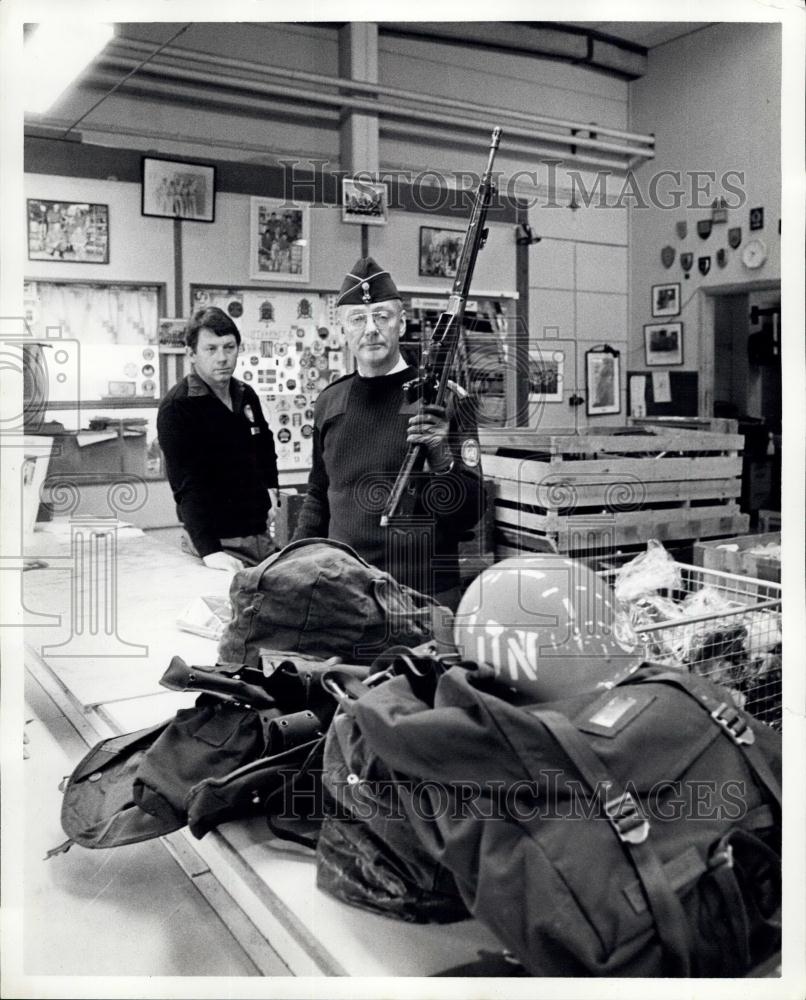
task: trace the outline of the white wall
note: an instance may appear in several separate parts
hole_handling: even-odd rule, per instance
[[[26,199],[44,199],[65,202],[85,202],[109,205],[109,264],[28,260],[25,269],[25,278],[45,280],[71,279],[84,281],[168,283],[169,305],[173,294],[173,252],[172,221],[141,216],[141,184],[41,174],[25,174],[24,185]]]
[[[533,347],[549,337],[578,345],[566,357],[566,400],[547,406],[541,423],[558,427],[587,420],[567,406],[567,396],[584,388],[584,351],[603,342],[627,350],[628,224],[626,208],[584,207],[571,211],[568,169],[578,168],[588,189],[596,175],[568,159],[556,169],[557,189],[548,192],[549,171],[541,156],[508,150],[506,131],[496,164],[504,186],[515,173],[524,173],[516,193],[531,199],[530,224],[542,242],[530,248],[530,301],[527,322]],[[172,155],[268,163],[292,155],[326,161],[326,169],[339,167],[338,114],[294,107],[281,99],[226,110],[198,99],[191,103],[138,93],[135,82],[108,98],[80,127],[87,140]],[[526,55],[494,53],[427,40],[381,36],[379,46],[379,82],[426,94],[445,94],[491,106],[524,110],[621,129],[629,128],[629,84],[598,72]],[[173,44],[223,56],[333,75],[338,75],[338,30],[297,24],[231,24],[195,24]],[[173,312],[173,229],[171,221],[139,218],[139,186],[128,184],[104,191],[109,204],[114,267],[95,266],[96,277],[162,280],[168,284],[169,312]],[[184,296],[191,283],[248,284],[248,196],[219,193],[214,225],[182,224]],[[426,126],[416,137],[402,136],[382,120],[380,150],[381,169],[480,172],[486,160],[486,133],[452,142],[430,135]],[[370,252],[394,273],[401,287],[444,287],[444,281],[419,277],[417,263],[419,225],[462,226],[444,217],[391,211],[389,227],[370,229]],[[313,209],[311,288],[337,289],[346,268],[360,255],[360,227],[343,225],[335,208]],[[489,243],[479,260],[474,286],[489,291],[515,289],[515,240],[512,226],[492,223]],[[55,118],[72,121],[101,91],[87,84],[73,91],[54,111]],[[150,42],[163,41],[170,32],[170,25],[126,24],[124,35]],[[136,262],[118,274],[120,218],[138,217],[125,227],[138,237],[126,245]],[[36,185],[42,197],[64,197],[73,187],[37,178]],[[98,182],[75,182],[91,201]],[[48,274],[61,267],[60,277],[77,271],[77,265],[48,265]],[[621,416],[593,418],[594,424],[623,422]],[[536,173],[537,186],[525,174]]]
[[[505,127],[495,166],[502,173],[501,186],[518,173],[522,176],[516,193],[530,201],[529,224],[542,241],[530,249],[528,330],[531,347],[545,353],[560,349],[565,355],[565,399],[561,402],[544,404],[539,413],[540,427],[554,427],[623,423],[627,383],[622,379],[622,415],[586,418],[583,406],[575,413],[568,405],[569,396],[585,390],[585,350],[605,342],[625,353],[627,345],[628,224],[626,208],[581,207],[575,211],[566,208],[572,196],[568,170],[577,170],[587,190],[592,190],[595,173],[576,164],[562,150],[555,155],[563,161],[550,173],[543,154],[527,155],[507,150],[507,141],[522,144],[524,139],[508,135]],[[379,74],[383,84],[429,94],[447,95],[461,100],[626,130],[628,126],[628,86],[625,81],[583,68],[523,55],[485,52],[429,40],[381,36],[379,43]],[[430,140],[426,132],[417,141],[394,136],[392,127],[384,126],[381,137],[381,161],[389,169],[458,171],[483,169],[487,137],[479,132],[478,148]],[[486,250],[480,259],[478,285],[488,288],[483,276],[490,255]],[[620,173],[612,186],[617,193],[623,184]],[[539,419],[533,406],[531,424]],[[557,185],[546,189],[554,176]],[[497,122],[488,116],[490,129]]]
[[[108,265],[55,261],[28,261],[25,277],[43,280],[83,280],[156,282],[166,284],[168,315],[174,315],[174,220],[141,216],[140,184],[26,173],[25,182],[26,197],[66,201],[100,202],[109,205],[110,261]],[[182,222],[183,295],[186,312],[190,284],[261,285],[249,278],[250,196],[218,192],[214,223]],[[419,226],[424,225],[463,228],[445,217],[392,210],[388,227],[370,227],[369,250],[394,276],[401,288],[432,287],[439,291],[448,288],[447,280],[418,277]],[[307,287],[319,291],[337,291],[347,271],[361,255],[361,226],[341,222],[341,208],[333,206],[314,206],[311,210],[311,279]],[[513,226],[491,223],[489,242],[479,259],[475,287],[490,291],[512,291],[515,287],[515,264]]]
[[[643,191],[657,171],[715,171],[718,180],[729,170],[744,172],[745,205],[729,209],[727,225],[716,225],[707,241],[697,236],[696,221],[710,217],[710,208],[694,206],[689,198],[678,209],[634,208],[630,209],[630,366],[644,369],[643,325],[651,322],[650,291],[654,283],[680,282],[683,308],[679,318],[684,324],[684,370],[696,370],[701,363],[699,319],[702,290],[728,286],[737,291],[753,282],[780,280],[780,94],[781,25],[732,23],[718,24],[649,51],[648,74],[630,85],[630,128],[656,133],[656,159],[635,171]],[[751,237],[761,236],[769,252],[767,263],[756,271],[748,271],[740,261],[741,250],[728,249],[727,229],[742,227],[742,247]],[[766,223],[760,232],[749,231],[749,209],[763,205]],[[676,248],[676,260],[669,270],[662,266],[659,252],[665,244]],[[678,262],[681,252],[694,253],[694,265],[687,280]],[[697,257],[708,255],[712,258],[710,274],[703,278],[697,268]],[[707,206],[720,195],[736,199],[717,185],[704,200]],[[716,265],[716,250],[727,247],[728,263],[723,270]],[[676,221],[688,222],[688,236],[681,241],[675,233]]]

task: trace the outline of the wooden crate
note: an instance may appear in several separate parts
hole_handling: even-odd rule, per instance
[[[671,429],[690,429],[722,433],[736,434],[738,432],[739,420],[731,418],[655,416],[651,417],[630,417],[629,422],[630,426],[653,426]]]
[[[767,581],[780,582],[781,572],[781,562],[761,553],[755,553],[751,550],[770,544],[781,545],[781,532],[771,532],[722,539],[708,542],[699,542],[694,545],[693,562],[697,565],[709,569],[761,579]]]
[[[494,429],[481,431],[484,475],[496,482],[495,519],[498,557],[520,550],[543,550],[547,542],[562,553],[607,547],[636,545],[654,538],[666,541],[724,536],[748,531],[749,517],[740,511],[743,436],[735,434],[649,427],[645,428],[617,428],[578,434],[512,429]]]

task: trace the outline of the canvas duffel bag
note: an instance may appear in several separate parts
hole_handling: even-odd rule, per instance
[[[434,637],[451,643],[452,613],[428,597],[398,583],[391,575],[370,565],[348,546],[333,540],[309,538],[291,543],[259,564],[234,574],[230,594],[234,614],[220,641],[218,655],[219,662],[258,666],[262,647],[327,657],[338,656],[350,663],[369,662],[387,647],[399,643],[416,646]]]

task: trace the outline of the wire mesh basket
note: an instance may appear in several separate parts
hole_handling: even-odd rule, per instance
[[[781,584],[678,563],[679,583],[632,601],[622,609],[619,618],[623,638],[633,641],[647,659],[703,676],[725,688],[736,705],[764,723],[780,730],[782,725]]]

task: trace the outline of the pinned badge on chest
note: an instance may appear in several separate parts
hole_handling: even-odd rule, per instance
[[[461,457],[464,464],[469,467],[474,468],[480,464],[480,447],[478,442],[474,439],[468,438],[462,443],[461,450]]]
[[[260,434],[260,428],[255,425],[254,413],[250,404],[246,404],[243,409],[243,412],[250,424],[250,434],[254,436]]]

